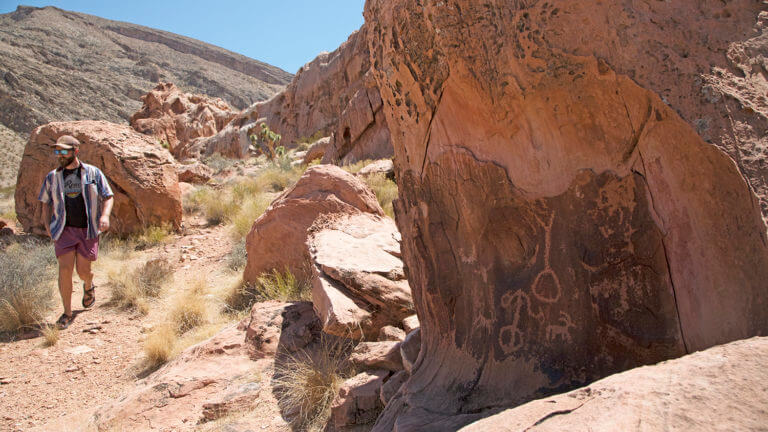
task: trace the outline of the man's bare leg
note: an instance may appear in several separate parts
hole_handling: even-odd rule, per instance
[[[64,313],[68,316],[72,316],[71,300],[72,290],[72,280],[75,263],[76,252],[73,250],[58,257],[59,268],[58,277],[58,283],[64,309]]]
[[[87,259],[79,254],[76,254],[76,270],[79,277],[84,283],[84,290],[87,290],[91,288],[93,278],[93,274],[91,268],[91,261]]]

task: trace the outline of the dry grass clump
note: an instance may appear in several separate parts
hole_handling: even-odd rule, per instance
[[[374,161],[373,160],[367,159],[350,164],[341,166],[341,168],[345,170],[350,173],[355,174],[361,170],[361,169],[370,164]]]
[[[261,171],[255,179],[261,191],[270,192],[280,192],[288,188],[297,182],[306,169],[304,166],[291,166],[289,161],[288,165],[277,163],[269,166]]]
[[[173,230],[169,223],[164,223],[157,226],[150,226],[146,227],[132,239],[132,243],[134,243],[136,247],[143,249],[152,247],[166,243],[171,240],[171,234]]]
[[[164,284],[173,278],[173,270],[171,264],[165,259],[155,259],[147,262],[134,271],[130,271],[124,267],[116,271],[115,270],[108,272],[108,280],[112,287],[112,294],[110,302],[124,308],[136,308],[139,312],[146,313],[148,309],[148,298],[158,298]]]
[[[16,223],[18,222],[15,211],[15,205],[14,198],[15,186],[10,186],[8,187],[0,188],[0,218]]]
[[[237,272],[241,271],[244,269],[247,262],[247,253],[244,239],[242,239],[233,245],[231,252],[227,256],[227,267],[231,270]]]
[[[172,326],[178,335],[182,335],[187,332],[208,322],[208,307],[204,297],[206,288],[205,283],[201,281],[196,286],[177,297],[171,308],[169,315]]]
[[[151,368],[162,364],[168,361],[172,356],[177,337],[176,333],[171,324],[163,324],[154,327],[144,342],[144,351],[146,360]]]
[[[155,326],[145,340],[145,366],[152,368],[164,363],[176,356],[189,347],[212,337],[233,319],[238,319],[243,317],[224,316],[218,312],[219,306],[215,293],[210,293],[208,281],[203,279],[171,300],[166,314],[167,320]]]
[[[41,333],[43,337],[42,346],[45,347],[50,347],[56,345],[59,339],[60,333],[59,328],[55,325],[47,325],[41,327]]]
[[[4,250],[0,252],[0,331],[17,331],[25,327],[31,327],[44,320],[45,316],[51,311],[55,303],[53,287],[55,276],[56,261],[52,244],[33,241],[28,241],[10,245]]]
[[[387,179],[385,173],[376,173],[365,177],[365,181],[375,194],[379,203],[387,216],[394,219],[393,200],[398,197],[398,187],[396,183],[391,180]]]
[[[233,159],[227,158],[223,156],[219,153],[215,153],[201,160],[203,163],[211,168],[214,172],[214,174],[218,174],[227,169],[237,165],[242,161],[238,159]]]
[[[331,404],[343,382],[352,375],[353,371],[346,360],[352,345],[344,339],[327,336],[321,338],[319,350],[313,355],[307,352],[301,352],[296,355],[286,355],[276,363],[273,384],[280,409],[289,418],[293,427],[303,431],[321,431],[325,429],[331,414]]]
[[[258,193],[244,199],[237,212],[232,219],[232,234],[235,239],[243,239],[250,230],[255,220],[264,213],[271,203],[271,198],[266,194],[262,193]]]
[[[237,311],[245,310],[249,308],[256,302],[271,300],[288,301],[312,301],[310,280],[294,275],[289,269],[282,272],[275,269],[270,273],[266,273],[259,277],[255,284],[248,284],[241,281],[233,286],[225,299],[225,305],[227,309]]]

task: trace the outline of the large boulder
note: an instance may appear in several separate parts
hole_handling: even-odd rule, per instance
[[[703,430],[718,431],[761,431],[768,423],[768,395],[764,384],[768,378],[768,371],[764,366],[764,360],[768,352],[768,338],[754,338],[716,347],[681,358],[631,370],[594,382],[590,386],[566,393],[533,401],[513,409],[507,410],[462,428],[461,432],[506,431],[512,432],[579,431],[607,432],[618,431],[639,431],[658,432],[674,430],[685,431]],[[446,430],[455,430],[444,424]]]
[[[383,212],[374,194],[363,181],[335,166],[327,165],[319,165],[308,169],[295,185],[286,191],[268,207],[264,214],[256,220],[246,238],[247,262],[243,277],[246,282],[254,282],[264,273],[274,270],[282,271],[286,269],[301,277],[308,277],[310,273],[309,256],[306,243],[308,229],[320,214],[352,214],[362,212],[382,216]]]
[[[388,325],[397,325],[406,317],[413,314],[413,302],[400,255],[400,236],[394,222],[389,218],[367,214],[357,214],[319,218],[312,227],[308,243],[313,265],[312,291],[313,303],[326,333],[375,340],[381,328]]]
[[[167,147],[178,158],[179,149],[196,138],[212,136],[222,129],[236,114],[223,99],[184,93],[172,83],[160,83],[151,91],[142,97],[143,105],[140,110],[133,114],[130,119],[130,126],[141,133],[153,136],[159,144]]]
[[[181,196],[175,162],[168,151],[156,145],[152,139],[141,134],[126,126],[100,121],[52,122],[39,127],[33,131],[26,146],[19,169],[15,198],[17,217],[26,232],[44,235],[46,231],[41,219],[42,205],[37,199],[39,191],[46,174],[58,165],[53,155],[51,146],[60,135],[72,135],[80,141],[80,160],[102,169],[115,195],[111,221],[111,230],[121,234],[134,233],[149,225],[169,224],[178,229],[182,218]]]
[[[629,368],[658,362],[733,340],[768,333],[768,241],[758,202],[738,166],[718,146],[758,144],[768,126],[768,117],[733,108],[733,101],[699,107],[706,76],[732,70],[725,55],[735,43],[747,42],[761,32],[750,32],[763,6],[747,0],[728,3],[650,2],[629,9],[614,2],[587,3],[570,1],[483,3],[460,0],[417,4],[403,0],[368,0],[365,11],[374,71],[395,150],[395,167],[400,193],[396,206],[405,262],[421,326],[421,353],[406,388],[391,400],[374,430],[438,430],[418,420],[423,413],[456,418],[500,406],[513,406],[545,394],[575,387]],[[709,142],[699,135],[696,122],[702,114],[710,120]],[[763,82],[758,68],[749,77]]]

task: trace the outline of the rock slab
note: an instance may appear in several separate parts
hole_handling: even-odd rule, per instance
[[[358,338],[365,336],[367,340],[375,340],[381,328],[387,325],[395,325],[413,313],[413,303],[410,290],[399,255],[399,234],[393,221],[389,218],[366,214],[322,218],[317,220],[310,230],[308,244],[311,256],[313,273],[312,286],[313,303],[327,333]]]
[[[293,187],[287,190],[269,206],[265,213],[256,220],[246,238],[247,262],[244,272],[244,281],[255,282],[262,274],[276,269],[280,272],[287,268],[296,275],[306,277],[310,276],[309,257],[306,243],[308,235],[307,231],[320,214],[338,214],[370,213],[376,215],[383,215],[383,211],[373,193],[364,182],[336,166],[321,165],[309,168]]]

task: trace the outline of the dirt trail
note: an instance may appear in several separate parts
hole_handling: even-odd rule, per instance
[[[143,357],[142,340],[147,329],[163,312],[161,306],[153,306],[147,316],[105,305],[111,294],[107,281],[107,269],[97,265],[95,278],[97,303],[91,310],[84,310],[80,307],[82,295],[81,283],[75,278],[75,292],[72,299],[76,318],[69,328],[60,332],[58,343],[54,347],[43,348],[43,338],[32,333],[24,335],[18,340],[0,342],[0,431],[26,431],[32,428],[87,412],[110,399],[118,397],[135,384],[141,371],[137,366]],[[206,227],[199,218],[185,219],[186,228],[184,235],[175,235],[168,243],[139,252],[132,256],[132,260],[143,261],[160,257],[166,257],[175,267],[174,280],[167,296],[184,289],[201,278],[206,278],[225,267],[227,256],[233,244],[226,226]],[[54,322],[62,310],[60,302],[48,318],[49,322]],[[183,262],[180,258],[183,254],[187,257]]]

